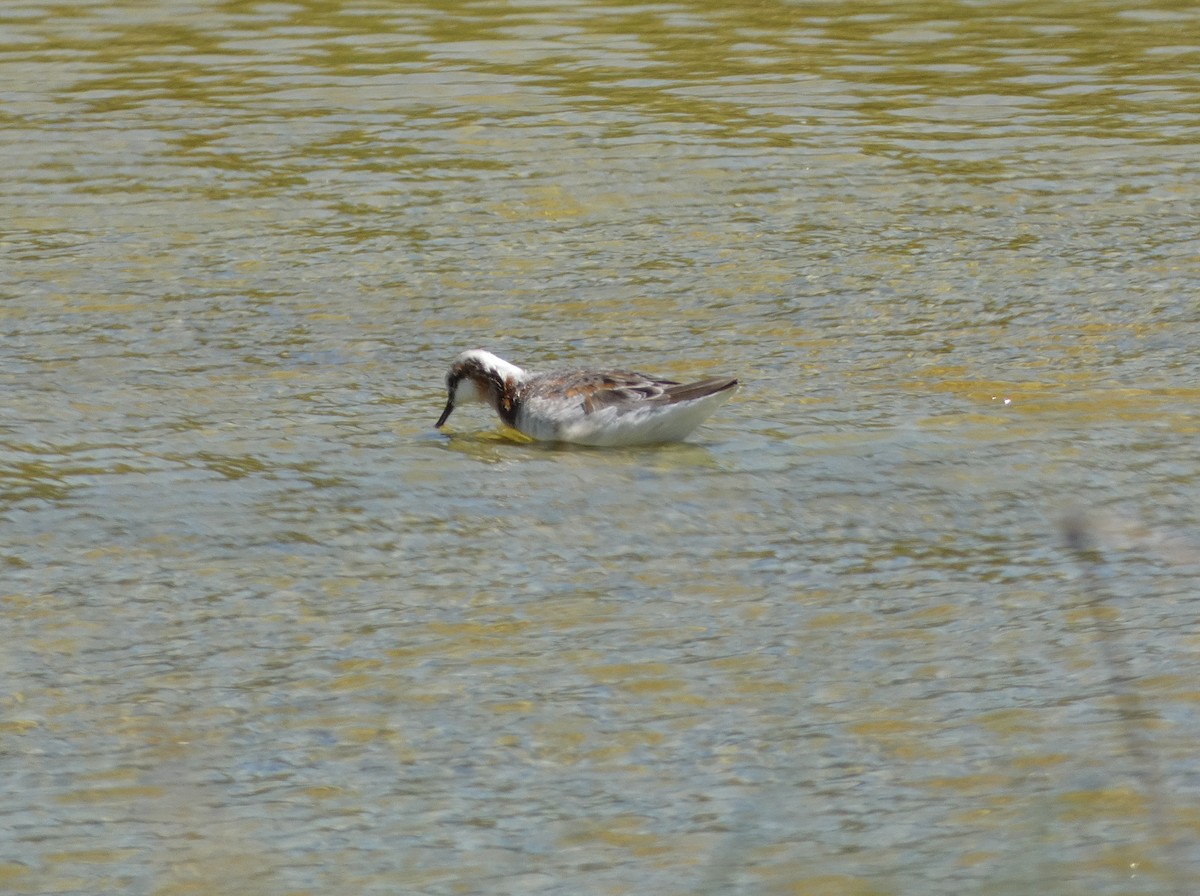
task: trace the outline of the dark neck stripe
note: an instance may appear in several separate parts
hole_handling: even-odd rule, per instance
[[[497,390],[498,399],[497,410],[502,421],[510,427],[516,428],[516,419],[518,403],[518,397],[517,388],[515,384],[511,387],[502,379],[498,373],[494,373],[490,380]]]

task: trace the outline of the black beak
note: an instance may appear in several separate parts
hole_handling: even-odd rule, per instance
[[[448,401],[444,410],[435,425],[435,429],[442,427],[454,409],[453,396]]]

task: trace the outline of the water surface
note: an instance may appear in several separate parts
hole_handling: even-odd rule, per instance
[[[1175,3],[885,3],[238,3],[10,2],[0,14],[0,379],[0,621],[0,889],[17,893],[476,893],[1182,894],[1200,870],[1196,621],[1198,384],[1200,15]],[[445,433],[433,432],[450,359],[478,345],[530,366],[603,362],[676,377],[737,373],[744,390],[685,444],[646,450],[570,450],[514,442],[483,411],[459,411]],[[1081,511],[1082,549],[1070,551],[1061,521]]]

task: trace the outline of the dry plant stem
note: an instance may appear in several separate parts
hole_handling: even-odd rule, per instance
[[[1105,585],[1111,574],[1092,519],[1086,512],[1078,511],[1063,520],[1063,529],[1067,544],[1081,568],[1084,603],[1094,622],[1094,629],[1116,706],[1121,736],[1131,764],[1131,774],[1151,802],[1150,826],[1156,842],[1164,845],[1169,868],[1167,877],[1173,893],[1184,896],[1191,892],[1185,887],[1183,869],[1185,861],[1182,842],[1173,834],[1161,808],[1168,805],[1165,777],[1156,754],[1145,736],[1141,722],[1146,717],[1140,700],[1132,685],[1134,675],[1127,651],[1121,649],[1121,631],[1119,619]]]

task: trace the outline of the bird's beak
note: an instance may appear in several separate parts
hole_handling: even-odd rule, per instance
[[[452,396],[448,401],[445,408],[440,417],[435,425],[435,429],[442,427],[454,409],[454,402]]]

